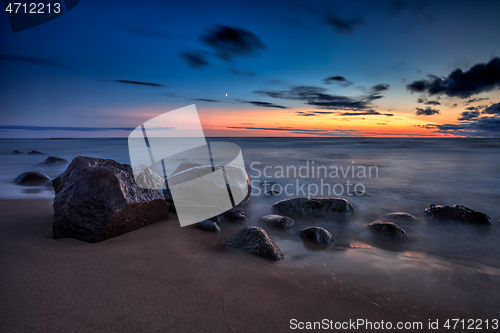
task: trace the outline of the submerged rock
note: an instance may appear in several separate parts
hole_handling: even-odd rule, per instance
[[[27,154],[32,155],[40,155],[44,154],[44,153],[37,151],[31,151]]]
[[[195,162],[187,161],[185,162],[183,162],[173,171],[171,175],[190,169],[201,166],[203,166],[203,164]]]
[[[432,220],[450,221],[455,222],[468,224],[491,225],[490,218],[489,216],[483,213],[475,211],[466,207],[462,205],[446,206],[431,204],[425,209],[424,213],[427,219]]]
[[[14,150],[11,154],[24,154],[22,152],[18,150]]]
[[[300,234],[301,238],[320,244],[329,244],[335,240],[332,235],[331,232],[326,229],[321,227],[317,227],[313,226],[314,227],[308,227],[302,230]]]
[[[258,221],[263,222],[273,227],[274,227],[282,229],[289,228],[294,225],[294,220],[289,217],[277,215],[268,215],[261,217]]]
[[[38,164],[45,165],[52,165],[65,164],[69,163],[69,161],[65,159],[51,156],[49,156],[43,161]]]
[[[353,213],[354,209],[352,205],[345,199],[339,198],[294,198],[282,200],[274,204],[273,207],[286,216],[297,217],[325,217],[336,218],[340,220],[349,220]]]
[[[236,248],[247,247],[247,252],[256,255],[269,259],[276,260],[280,260],[284,258],[284,254],[282,252],[275,244],[263,229],[255,226],[247,227],[240,230],[236,233],[228,240],[223,244],[227,248]]]
[[[142,188],[136,185],[131,167],[109,159],[103,159],[79,156],[75,158],[64,172],[53,180],[55,192],[54,205],[54,219],[53,228],[54,238],[70,237],[89,242],[97,242],[129,232],[161,220],[166,217],[168,210],[168,204],[160,191]]]
[[[216,232],[220,232],[221,230],[221,229],[218,224],[214,221],[208,220],[204,220],[206,221],[202,221],[195,224],[195,228],[200,229],[206,231]]]
[[[50,177],[49,177],[43,173],[36,171],[32,172],[26,172],[21,174],[17,177],[15,178],[15,182],[20,185],[27,186],[38,186],[43,185],[50,181]]]
[[[375,221],[369,224],[368,227],[374,233],[381,236],[390,238],[401,241],[408,241],[411,239],[404,230],[394,223],[390,222]]]
[[[411,214],[404,212],[395,212],[391,213],[388,213],[383,216],[382,215],[381,221],[384,221],[397,223],[401,223],[405,222],[410,223],[418,223],[419,219]]]
[[[245,212],[237,210],[231,210],[222,214],[217,217],[217,222],[221,223],[228,222],[242,222],[246,220],[246,217]]]
[[[198,166],[171,175],[167,180],[168,189],[164,190],[166,196],[175,200],[176,205],[182,204],[187,207],[194,206],[199,206],[198,201],[203,202],[203,206],[224,207],[228,206],[228,197],[217,195],[213,193],[229,193],[225,179],[230,180],[230,190],[236,205],[243,203],[249,200],[251,192],[251,185],[246,171],[242,168],[234,166],[215,167],[215,172],[222,177],[219,177],[215,174],[211,166]],[[192,183],[193,180],[197,180],[195,186],[186,186],[186,183]],[[229,208],[232,208],[230,201],[229,203]],[[175,196],[170,195],[174,192]],[[196,198],[201,200],[192,200]]]
[[[268,190],[265,194],[265,196],[278,196],[282,194],[282,192],[277,190]]]

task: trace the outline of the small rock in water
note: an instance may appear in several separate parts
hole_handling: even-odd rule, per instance
[[[375,221],[368,225],[369,229],[378,235],[379,235],[401,241],[409,241],[410,239],[406,232],[401,228],[397,225],[391,222],[387,222]]]
[[[266,223],[271,226],[282,229],[289,228],[294,225],[294,220],[286,216],[274,215],[267,215],[260,218],[259,221]]]
[[[201,166],[203,166],[203,164],[195,162],[188,161],[184,161],[186,162],[183,162],[173,171],[171,175],[193,168]]]
[[[337,218],[340,220],[349,220],[354,211],[353,207],[346,199],[340,198],[294,198],[282,200],[274,204],[273,207],[286,216],[296,217],[330,217]]]
[[[389,222],[400,223],[406,222],[413,223],[417,223],[419,222],[418,218],[408,213],[404,212],[394,212],[392,213],[388,213],[383,216],[382,215],[381,221],[385,221]]]
[[[270,190],[266,192],[265,195],[266,196],[277,196],[282,194],[282,192],[277,190]]]
[[[451,221],[460,223],[469,224],[491,225],[490,218],[489,216],[483,213],[475,211],[466,207],[457,204],[453,206],[444,206],[432,204],[425,209],[424,213],[427,219],[432,220]]]
[[[43,185],[50,181],[50,177],[40,172],[36,171],[32,172],[26,172],[21,174],[17,177],[15,178],[15,182],[20,185],[27,186],[38,186]]]
[[[18,150],[14,150],[11,154],[24,154],[22,152]]]
[[[39,163],[39,164],[44,165],[52,165],[65,164],[69,163],[69,161],[65,159],[51,156],[48,156],[44,161]]]
[[[247,252],[256,255],[269,259],[276,260],[280,260],[284,258],[284,255],[263,229],[255,226],[247,227],[240,230],[236,233],[228,240],[223,244],[227,248],[236,248],[247,247]]]
[[[213,221],[209,220],[204,220],[206,221],[202,221],[195,224],[195,228],[200,229],[206,231],[216,232],[220,232],[221,230],[221,229],[217,223]]]
[[[31,151],[27,154],[32,155],[40,155],[44,154],[44,153],[37,151]]]
[[[246,216],[244,212],[236,210],[236,211],[231,210],[217,217],[217,221],[218,223],[231,222],[242,222],[246,220]]]
[[[314,227],[308,227],[302,230],[300,234],[301,238],[309,240],[315,243],[322,244],[329,244],[335,240],[332,235],[331,232],[326,229],[321,227],[317,227],[313,226]]]

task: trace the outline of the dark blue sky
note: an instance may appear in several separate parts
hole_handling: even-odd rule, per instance
[[[81,0],[74,9],[51,22],[13,34],[6,14],[0,15],[0,137],[111,136],[128,136],[128,130],[155,116],[173,109],[196,103],[206,134],[215,136],[320,135],[411,135],[424,136],[447,135],[500,136],[499,79],[495,74],[496,62],[480,73],[472,88],[459,82],[459,93],[454,92],[450,74],[458,68],[467,74],[477,64],[486,64],[500,55],[500,1],[240,1],[111,1]],[[407,86],[415,82],[438,84],[442,89],[436,92],[424,85],[417,90]],[[493,78],[485,83],[481,79],[493,71]],[[443,81],[432,82],[428,75],[435,75]],[[291,130],[271,130],[279,127]]]

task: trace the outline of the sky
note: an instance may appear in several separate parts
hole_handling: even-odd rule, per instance
[[[82,0],[71,10],[50,22],[13,34],[6,12],[0,16],[0,138],[101,137],[127,137],[135,127],[163,113],[192,104],[196,104],[205,135],[215,137],[290,136],[461,137],[500,137],[500,1],[434,1],[412,0],[342,1],[126,1]]]

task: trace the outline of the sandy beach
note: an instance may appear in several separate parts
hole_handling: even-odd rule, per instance
[[[305,322],[327,319],[337,321],[364,319],[369,321],[422,322],[425,328],[429,321],[457,318],[489,319],[498,318],[499,289],[492,288],[498,281],[498,272],[484,272],[481,277],[468,275],[467,268],[444,267],[442,262],[427,258],[425,263],[418,258],[418,254],[406,253],[406,264],[391,268],[391,258],[375,259],[374,249],[353,248],[345,251],[332,251],[331,261],[304,260],[293,255],[278,263],[247,254],[243,251],[224,249],[221,244],[234,232],[228,227],[217,235],[187,227],[181,228],[173,213],[165,220],[133,232],[95,244],[91,244],[73,239],[52,239],[52,200],[34,200],[0,200],[0,262],[3,272],[0,279],[2,317],[0,322],[1,330],[7,332],[137,332],[151,331],[172,332],[290,332],[290,319]],[[287,242],[278,240],[277,244],[286,254]]]

